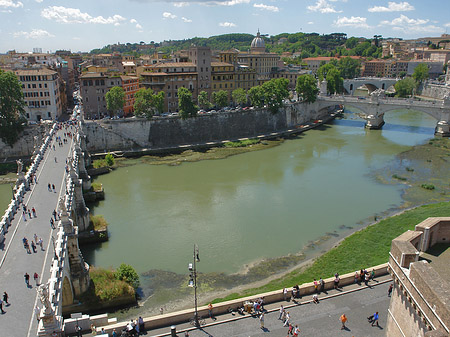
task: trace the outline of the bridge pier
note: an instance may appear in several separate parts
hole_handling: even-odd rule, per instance
[[[437,124],[435,131],[435,135],[436,135],[444,137],[450,137],[450,126],[448,122],[446,121],[439,121]]]
[[[372,129],[380,129],[385,123],[383,114],[378,114],[380,115],[369,115],[365,118],[366,120],[365,128]]]

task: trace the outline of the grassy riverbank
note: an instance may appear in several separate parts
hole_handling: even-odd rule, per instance
[[[450,202],[443,202],[443,203],[424,205],[404,212],[398,215],[388,218],[355,233],[346,238],[336,247],[316,259],[310,266],[296,270],[278,279],[272,281],[261,287],[248,289],[239,293],[233,293],[226,297],[215,299],[213,303],[280,289],[307,282],[311,282],[315,278],[329,278],[337,272],[342,274],[355,271],[363,268],[384,263],[388,261],[389,253],[392,239],[396,237],[407,230],[413,230],[415,225],[429,217],[436,217],[449,216],[450,212]]]

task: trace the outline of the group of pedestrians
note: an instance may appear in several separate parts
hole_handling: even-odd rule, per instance
[[[361,284],[363,281],[367,287],[370,280],[374,280],[375,274],[375,272],[373,268],[371,272],[370,272],[365,269],[361,269],[360,271],[355,271],[355,273],[354,277],[355,283]]]
[[[26,272],[24,275],[25,282],[28,288],[32,288],[32,286],[30,284],[30,275]],[[39,286],[39,276],[37,272],[36,271],[33,275],[33,278],[36,286]]]
[[[29,208],[24,204],[22,206],[22,217],[25,222],[27,221],[27,214],[30,221],[33,217],[36,218],[37,216],[37,215],[35,207]]]
[[[37,253],[37,246],[40,246],[40,250],[43,251],[44,251],[42,238],[38,238],[37,234],[34,234],[34,238],[35,239],[31,240],[31,244],[29,243],[27,238],[25,237],[22,239],[23,243],[23,245],[28,254],[31,254],[30,245],[33,253]]]

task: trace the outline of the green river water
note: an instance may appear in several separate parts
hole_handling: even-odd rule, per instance
[[[271,258],[299,252],[309,243],[328,233],[341,236],[361,224],[362,220],[373,220],[374,216],[401,206],[402,185],[382,185],[370,173],[381,168],[394,159],[396,155],[433,137],[435,120],[425,114],[405,111],[387,113],[385,127],[381,130],[364,130],[362,120],[349,113],[346,119],[338,120],[322,128],[309,131],[274,148],[233,156],[226,159],[202,161],[174,166],[140,164],[118,169],[97,179],[105,187],[106,199],[93,209],[95,214],[103,214],[109,223],[110,241],[99,246],[83,248],[83,253],[87,261],[95,266],[116,267],[123,262],[133,265],[139,273],[154,269],[185,273],[187,264],[191,260],[193,243],[200,246],[201,272],[235,273],[264,258]]]
[[[82,247],[84,257],[89,264],[100,267],[118,267],[122,262],[130,264],[141,274],[151,270],[187,275],[187,263],[192,262],[193,244],[197,243],[200,250],[199,270],[204,273],[235,273],[244,270],[262,260],[303,252],[315,254],[325,250],[342,237],[374,220],[375,216],[383,216],[401,207],[405,184],[381,184],[373,173],[393,164],[397,155],[432,138],[436,121],[428,115],[414,111],[398,110],[385,114],[386,123],[382,130],[365,130],[363,121],[354,113],[346,113],[344,119],[337,119],[328,125],[308,131],[273,148],[233,156],[219,160],[205,160],[176,166],[140,164],[119,168],[96,179],[105,189],[106,199],[90,209],[95,214],[103,214],[109,225],[109,241],[100,245]],[[10,184],[2,184],[0,188],[0,208],[4,209],[10,201]],[[146,296],[151,294],[155,286],[144,280],[142,293]],[[166,273],[159,283],[167,282],[174,274]],[[305,249],[317,240],[321,243],[314,249]]]

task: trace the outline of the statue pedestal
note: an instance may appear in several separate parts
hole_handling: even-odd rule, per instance
[[[61,316],[56,316],[52,315],[46,316],[42,313],[40,317],[38,328],[37,336],[53,337],[58,336],[63,336],[62,325],[63,327],[63,320]]]
[[[366,121],[365,128],[372,129],[379,129],[385,124],[384,120],[383,115],[370,115],[366,117]]]
[[[450,137],[450,126],[448,122],[444,121],[439,121],[437,124],[435,131],[435,135],[437,135],[445,137]]]

